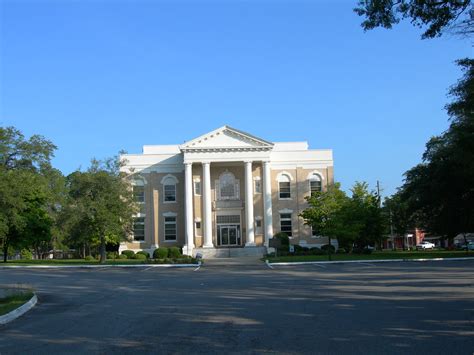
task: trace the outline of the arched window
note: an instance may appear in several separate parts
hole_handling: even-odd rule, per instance
[[[167,175],[160,181],[163,185],[163,199],[164,203],[169,203],[176,202],[176,185],[178,181],[177,181],[176,177],[175,177],[171,175]]]
[[[318,174],[314,173],[309,176],[309,186],[311,195],[312,195],[316,192],[318,192],[322,191],[322,185],[321,176]]]
[[[240,192],[239,189],[239,182],[231,172],[226,171],[220,175],[219,179],[216,185],[217,189],[217,193],[218,199],[223,200],[232,200],[239,199]]]

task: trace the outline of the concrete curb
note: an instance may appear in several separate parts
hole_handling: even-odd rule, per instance
[[[451,261],[470,260],[474,260],[474,257],[460,257],[458,258],[434,258],[406,259],[396,259],[362,260],[351,260],[329,261],[319,261],[297,262],[278,262],[272,263],[267,260],[265,261],[269,267],[274,266],[300,265],[323,264],[339,264],[362,263],[376,263],[399,262],[418,262],[441,261]]]
[[[14,310],[4,315],[0,316],[0,325],[3,325],[8,323],[18,318],[33,308],[37,303],[38,299],[35,293],[34,293],[32,298],[27,302],[21,306]]]
[[[0,268],[36,268],[41,269],[58,268],[152,268],[156,267],[169,268],[176,268],[197,267],[201,265],[201,261],[197,264],[143,264],[121,265],[1,265]]]

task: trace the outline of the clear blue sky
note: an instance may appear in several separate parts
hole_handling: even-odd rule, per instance
[[[336,178],[347,190],[356,180],[367,181],[373,188],[379,179],[385,194],[392,194],[402,181],[402,173],[420,161],[426,140],[448,128],[447,116],[443,108],[448,101],[446,89],[462,75],[453,61],[472,54],[469,42],[448,36],[433,40],[420,40],[421,31],[404,22],[392,30],[380,29],[364,33],[360,26],[361,18],[351,11],[357,1],[92,1],[2,1],[1,5],[1,81],[0,124],[16,126],[28,136],[35,133],[44,135],[58,145],[54,165],[67,174],[80,167],[87,167],[90,159],[112,156],[122,149],[132,153],[140,153],[143,144],[177,144],[226,124],[272,141],[307,140],[312,148],[333,148]]]

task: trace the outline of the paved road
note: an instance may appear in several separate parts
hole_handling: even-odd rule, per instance
[[[196,272],[191,269],[66,269],[58,270],[0,269],[0,284],[24,283],[33,285],[38,291],[39,303],[31,312],[0,329],[0,354],[115,353],[145,354],[150,353],[170,354],[197,353],[207,354],[254,353],[413,354],[474,354],[474,261],[449,261],[444,262],[308,266],[276,267],[273,271],[261,263],[238,264],[208,263]]]

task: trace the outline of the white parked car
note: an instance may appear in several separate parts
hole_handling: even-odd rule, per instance
[[[431,249],[435,248],[435,244],[432,243],[427,241],[424,241],[417,245],[416,244],[416,249],[426,250],[427,249]]]

